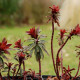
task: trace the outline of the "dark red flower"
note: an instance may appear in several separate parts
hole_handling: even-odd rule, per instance
[[[30,31],[27,31],[28,35],[29,35],[33,38],[37,39],[38,35],[37,30],[36,31],[35,27],[31,28]]]
[[[52,13],[54,14],[55,13],[59,13],[59,6],[52,5],[54,6],[53,7],[49,7],[51,10],[52,8]]]
[[[7,44],[7,41],[4,37],[1,43],[0,41],[0,55],[1,53],[5,53],[9,54],[8,50],[9,48],[12,44]]]
[[[21,52],[17,54],[20,64],[24,61],[25,57],[25,54],[22,52]]]
[[[12,65],[14,64],[12,63],[5,63],[8,67],[10,71]]]
[[[22,49],[23,48],[21,44],[21,39],[17,41],[16,40],[14,48],[18,48]]]
[[[60,26],[59,23],[58,18],[59,14],[58,16],[59,12],[59,7],[54,5],[52,6],[54,7],[48,7],[52,10],[51,14],[51,18],[55,21],[54,22],[58,24],[58,26]]]
[[[63,38],[65,33],[66,33],[66,30],[65,29],[61,29],[60,32],[61,40]]]
[[[80,28],[79,24],[75,27],[76,28],[72,30],[70,34],[71,36],[76,35],[80,35]]]

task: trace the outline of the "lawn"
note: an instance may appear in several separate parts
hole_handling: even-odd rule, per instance
[[[46,48],[49,54],[49,57],[45,52],[44,55],[45,55],[43,60],[42,61],[42,74],[45,75],[43,74],[48,75],[55,75],[52,63],[51,52],[50,46],[51,32],[52,32],[51,29],[51,25],[41,25],[40,28],[42,32],[40,33],[43,34],[47,35],[47,38],[45,38],[46,42]],[[32,26],[23,26],[25,27],[22,27],[18,28],[20,27],[8,28],[1,28],[0,31],[0,41],[5,37],[7,38],[8,42],[8,43],[12,43],[13,44],[12,47],[14,46],[14,42],[18,40],[19,39],[21,39],[23,41],[29,38],[29,37],[25,32],[29,30],[31,27]],[[63,49],[64,55],[63,53],[64,57],[64,65],[67,69],[68,65],[70,65],[70,68],[74,68],[73,67],[77,69],[78,62],[78,58],[76,58],[76,53],[75,48],[76,50],[75,46],[78,45],[80,45],[80,37],[76,37],[76,36],[74,37],[70,40],[68,42],[64,48]],[[35,59],[35,57],[33,54],[32,58],[31,58],[27,60],[26,61],[26,69],[27,71],[30,67],[33,71],[34,69],[37,73],[38,71],[38,64]],[[57,37],[59,32],[57,31],[59,30],[55,30],[54,41],[54,54],[56,55],[57,50],[59,49]],[[10,60],[7,62],[12,62],[16,63],[17,62],[13,59],[16,52],[11,50],[10,53],[11,51],[11,55],[5,55],[8,56]],[[25,42],[24,45],[26,45],[30,42]],[[71,74],[75,75],[76,70]]]

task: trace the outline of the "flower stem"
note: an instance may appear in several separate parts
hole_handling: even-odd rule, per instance
[[[59,80],[60,80],[59,72],[58,67],[58,60],[59,54],[62,49],[70,38],[70,36],[68,36],[68,37],[65,42],[64,42],[60,48],[57,53],[56,60],[56,73]]]
[[[19,67],[17,72],[16,75],[16,77],[21,67],[21,64],[19,64]]]
[[[25,64],[23,60],[23,71],[25,71]]]
[[[51,42],[51,52],[53,64],[55,73],[56,73],[55,63],[53,51],[53,43],[54,31],[54,21],[52,19],[52,31]]]
[[[39,76],[41,76],[41,62],[39,58]]]
[[[8,79],[10,80],[10,75],[9,72],[10,74],[10,69],[8,69]]]

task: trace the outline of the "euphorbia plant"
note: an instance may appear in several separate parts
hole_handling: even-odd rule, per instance
[[[22,40],[20,38],[19,40],[15,42],[15,44],[14,48],[16,48],[17,52],[16,56],[15,54],[15,59],[18,61],[19,65],[16,75],[16,77],[19,71],[20,69],[21,71],[21,66],[23,63],[23,73],[25,70],[25,64],[24,60],[29,59],[27,58],[31,56],[27,53],[27,47],[22,45],[24,44],[20,41]]]
[[[30,54],[32,55],[33,51],[34,53],[36,58],[36,62],[37,60],[39,64],[39,76],[41,76],[41,59],[45,58],[44,57],[43,51],[44,51],[48,54],[47,50],[45,48],[45,40],[40,39],[46,37],[43,35],[38,34],[40,33],[39,28],[35,29],[35,27],[34,27],[30,29],[30,31],[27,31],[27,34],[31,36],[32,43],[30,44],[29,45]]]
[[[71,31],[68,36],[67,34],[66,37],[67,37],[65,41],[64,39],[64,35],[65,37],[64,33],[65,35],[66,31],[65,29],[61,29],[60,32],[60,36],[59,43],[60,47],[58,51],[57,50],[56,60],[54,60],[53,48],[53,44],[54,30],[54,23],[57,23],[59,25],[57,26],[61,26],[59,24],[58,17],[59,11],[59,7],[54,5],[52,6],[54,7],[48,7],[51,9],[51,13],[49,21],[50,20],[52,20],[52,30],[51,43],[51,51],[53,63],[55,74],[56,72],[57,79],[61,80],[62,78],[64,80],[68,80],[72,77],[70,73],[73,69],[74,70],[74,69],[75,68],[71,69],[70,70],[68,66],[68,71],[64,66],[63,68],[62,59],[60,59],[59,55],[62,49],[66,44],[68,41],[68,40],[72,38],[72,36],[76,35],[80,35],[80,29],[79,24],[72,30]],[[78,74],[80,66],[80,57],[79,59],[79,63],[78,70],[75,76],[75,77],[72,78],[72,80],[76,79],[76,77]],[[60,68],[60,64],[61,64],[62,74],[61,78],[60,77],[60,72],[59,74],[60,70],[59,72]],[[65,76],[65,77],[64,78],[64,76]],[[67,76],[67,77],[66,78],[66,76]]]
[[[8,44],[6,38],[3,38],[2,42],[0,42],[0,76],[2,79],[1,70],[2,68],[4,68],[4,61],[3,58],[6,58],[7,59],[7,57],[4,55],[4,52],[5,54],[11,54],[9,53],[8,49],[10,49],[10,47],[12,44]],[[2,57],[4,57],[2,58]]]
[[[58,27],[59,25],[60,27],[58,19],[59,13],[59,7],[54,5],[52,7],[48,7],[52,10],[51,11],[49,22],[51,19],[52,23],[52,30],[51,43],[51,52],[53,64],[55,73],[57,74],[56,69],[55,60],[54,59],[53,48],[53,44],[54,32],[54,23],[57,23]],[[57,77],[58,77],[58,76],[57,75]]]

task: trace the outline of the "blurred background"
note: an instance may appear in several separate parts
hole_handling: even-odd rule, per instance
[[[14,26],[15,25],[19,25],[19,26],[23,24],[29,25],[32,24],[45,24],[46,23],[48,19],[46,17],[46,15],[47,17],[50,11],[49,10],[49,6],[51,6],[55,4],[55,5],[59,5],[60,9],[62,5],[62,2],[63,4],[64,0],[0,0],[0,25],[9,25],[10,27],[10,25]]]
[[[73,28],[76,24],[80,23],[80,14],[79,16],[80,10],[80,0],[0,0],[0,26],[6,26],[6,25],[11,27],[14,26],[22,26],[22,24],[25,25],[31,25],[42,24],[46,24],[46,23],[48,19],[46,16],[48,16],[50,12],[49,6],[56,5],[58,5],[60,8],[60,17],[59,17],[61,28],[65,28],[65,27],[69,29],[69,28]]]

